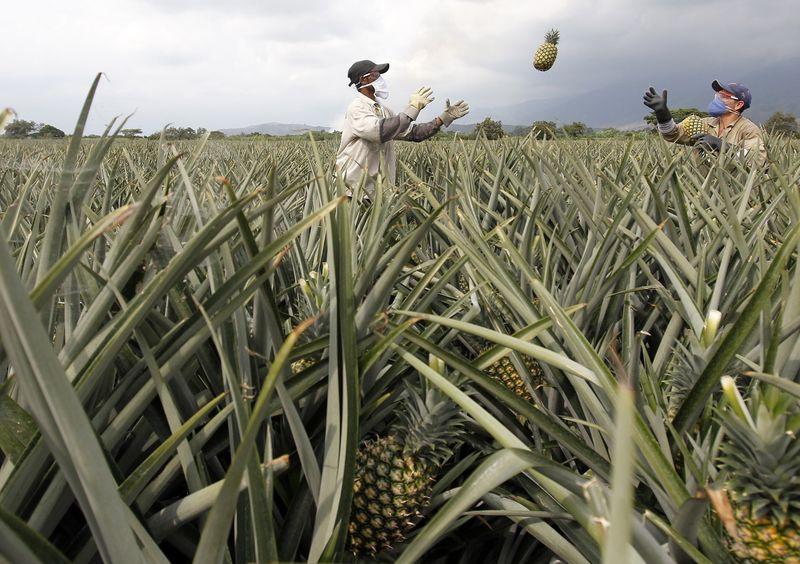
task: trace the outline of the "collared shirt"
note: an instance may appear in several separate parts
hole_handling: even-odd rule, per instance
[[[721,138],[729,144],[739,148],[741,156],[748,158],[755,156],[757,165],[762,165],[766,162],[767,156],[762,130],[754,123],[743,116],[739,116],[735,121],[720,130],[720,119],[716,117],[701,118],[706,125],[708,134]],[[670,129],[668,124],[660,124],[658,128],[665,140],[676,143],[689,145],[694,144],[694,140],[685,132],[680,123]]]
[[[435,121],[414,125],[411,120],[416,119],[419,112],[414,106],[408,106],[398,115],[389,107],[360,93],[347,108],[341,141],[336,157],[335,168],[338,175],[343,175],[345,183],[351,190],[359,185],[365,172],[364,187],[367,194],[371,196],[382,160],[384,167],[383,172],[391,183],[395,183],[396,171],[396,158],[393,140],[421,141],[434,135],[440,128]]]

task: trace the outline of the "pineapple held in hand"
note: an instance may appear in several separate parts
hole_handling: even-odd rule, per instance
[[[545,34],[545,42],[539,46],[535,52],[533,64],[536,69],[540,71],[547,71],[552,67],[556,60],[558,51],[557,46],[559,39],[559,32],[553,29]]]
[[[795,435],[800,428],[800,406],[795,398],[775,388],[758,388],[747,406],[737,391],[732,378],[723,377],[723,389],[731,407],[723,417],[726,439],[723,444],[721,466],[732,509],[733,518],[722,516],[730,537],[730,550],[735,557],[743,561],[794,564],[800,563],[800,439]]]
[[[697,115],[691,114],[681,121],[680,125],[683,130],[689,137],[693,137],[706,134],[708,131],[707,125],[703,119]]]
[[[425,397],[415,390],[409,388],[398,423],[386,435],[363,443],[357,452],[353,504],[349,528],[349,548],[355,555],[372,556],[384,550],[388,550],[405,539],[405,533],[419,521],[422,509],[426,506],[440,468],[450,456],[462,432],[463,418],[457,406],[437,390],[429,389],[423,392]]]

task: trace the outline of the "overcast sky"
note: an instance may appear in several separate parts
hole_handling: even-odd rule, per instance
[[[400,110],[413,88],[430,85],[436,97],[429,119],[439,112],[445,98],[465,98],[474,107],[493,107],[578,93],[679,67],[694,71],[708,65],[718,68],[721,61],[737,61],[744,70],[800,56],[800,2],[796,0],[413,0],[396,1],[246,0],[28,0],[4,2],[0,80],[0,106],[11,106],[21,117],[71,130],[87,90],[96,72],[104,72],[89,126],[95,132],[115,116],[136,111],[129,124],[150,133],[168,124],[216,129],[274,121],[338,127],[354,90],[347,87],[346,71],[353,61],[364,58],[392,64],[386,76],[391,92],[388,104]],[[558,61],[552,70],[544,74],[531,68],[532,55],[548,28],[561,30]]]

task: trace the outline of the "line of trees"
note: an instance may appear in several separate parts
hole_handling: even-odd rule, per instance
[[[191,127],[167,127],[163,132],[165,140],[187,140],[196,139],[201,137],[208,133],[208,129],[201,127],[195,129]],[[209,135],[209,139],[217,139],[226,137],[221,131],[211,131]],[[160,139],[163,131],[157,131],[147,136],[148,139]],[[140,133],[141,136],[141,130],[138,130]]]
[[[65,132],[52,125],[44,123],[38,123],[27,120],[16,119],[6,126],[4,133],[4,137],[15,138],[61,138],[65,137]]]
[[[7,125],[3,133],[4,137],[17,139],[30,138],[42,139],[47,138],[62,138],[66,136],[65,132],[50,124],[36,122],[31,120],[16,119]],[[201,127],[195,129],[191,127],[167,127],[164,132],[165,138],[169,140],[187,140],[196,139],[206,134],[207,130]],[[131,139],[144,137],[142,129],[138,128],[124,128],[119,133],[121,137]],[[218,139],[226,137],[221,131],[211,131],[209,135],[210,139]],[[148,139],[160,139],[162,132],[157,131],[147,136]],[[86,138],[97,137],[93,135],[86,135]]]
[[[559,126],[553,121],[535,121],[531,126],[515,127],[509,133],[504,129],[501,121],[497,121],[488,117],[476,125],[473,133],[461,135],[466,138],[484,136],[491,141],[508,135],[523,136],[532,133],[534,138],[544,140],[565,137],[577,138],[590,136],[594,138],[602,138],[634,134],[609,128],[598,131],[593,130],[584,123],[577,121]],[[33,121],[17,119],[7,125],[3,135],[8,138],[20,138],[55,139],[65,137],[65,132],[52,125]],[[762,124],[765,130],[774,134],[781,134],[791,137],[800,137],[800,122],[793,114],[786,112],[776,112]],[[179,127],[170,127],[164,129],[164,137],[168,140],[190,140],[200,138],[208,132],[205,128]],[[693,114],[702,117],[709,116],[706,112],[694,107],[672,109],[673,118],[678,122]],[[120,131],[122,137],[131,139],[144,137],[141,128],[127,128]],[[314,132],[316,139],[329,139],[337,136],[338,132]],[[653,113],[644,117],[644,121],[652,126],[651,131],[655,130],[656,121]],[[209,139],[222,139],[226,136],[220,131],[210,131]],[[259,138],[271,137],[270,135],[254,133],[234,137]],[[155,141],[161,138],[162,132],[157,131],[145,137]],[[95,137],[90,134],[85,137]]]
[[[545,140],[560,137],[582,137],[594,132],[585,123],[578,121],[558,126],[554,121],[536,121],[530,126],[515,127],[511,131],[507,132],[503,129],[502,122],[487,117],[481,122],[477,124],[473,132],[464,137],[484,136],[491,141],[508,135],[515,136],[523,136],[533,133],[534,138]]]

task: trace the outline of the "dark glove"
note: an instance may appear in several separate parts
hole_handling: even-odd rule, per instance
[[[652,109],[658,122],[662,124],[670,122],[672,120],[672,116],[667,106],[667,90],[663,90],[662,94],[659,96],[655,89],[651,86],[648,91],[645,92],[643,97],[644,105]]]
[[[714,151],[719,152],[722,148],[723,142],[721,138],[708,134],[699,134],[691,138],[695,140],[695,146],[700,149],[706,151]]]

